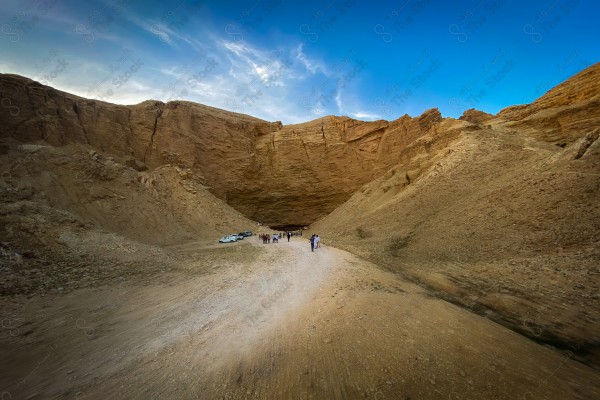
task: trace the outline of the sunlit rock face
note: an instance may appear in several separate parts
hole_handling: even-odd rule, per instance
[[[555,88],[530,105],[511,107],[494,116],[473,110],[467,111],[461,120],[443,118],[437,109],[431,109],[414,118],[405,115],[393,121],[364,122],[345,117],[328,116],[301,124],[283,125],[279,122],[271,122],[190,102],[178,101],[171,102],[147,101],[131,106],[116,105],[74,96],[16,75],[0,75],[0,92],[6,106],[0,109],[0,136],[13,138],[23,142],[43,140],[54,146],[82,143],[105,152],[129,156],[151,168],[169,164],[187,168],[208,187],[210,191],[250,218],[268,225],[307,225],[326,215],[345,201],[363,185],[382,175],[392,167],[417,157],[431,156],[459,134],[501,120],[508,125],[549,141],[574,141],[584,132],[598,126],[600,111],[598,65],[594,65]]]

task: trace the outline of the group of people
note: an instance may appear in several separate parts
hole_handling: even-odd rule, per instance
[[[264,244],[271,243],[271,241],[274,243],[278,243],[279,237],[279,235],[277,234],[272,234],[274,235],[264,233],[260,233],[262,234],[259,234],[259,239],[261,239],[263,243]]]
[[[260,233],[258,236],[260,240],[262,240],[263,244],[278,243],[280,239],[287,236],[287,241],[289,242],[292,236],[302,236],[301,231],[297,232],[293,232],[287,231],[289,232],[282,233],[284,232],[271,234],[265,233]],[[313,234],[309,239],[311,247],[311,251],[313,251],[319,247],[320,238],[318,234]]]
[[[313,251],[319,247],[320,238],[319,235],[315,234],[313,234],[309,239],[311,247],[311,251]]]

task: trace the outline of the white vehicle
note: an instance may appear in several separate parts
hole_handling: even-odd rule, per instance
[[[224,243],[235,242],[237,241],[237,236],[235,235],[229,235],[222,237],[219,241],[220,243]]]

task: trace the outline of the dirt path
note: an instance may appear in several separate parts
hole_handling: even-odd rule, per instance
[[[422,288],[404,281],[351,254],[325,246],[312,253],[305,238],[263,246],[253,237],[232,246],[261,251],[257,261],[247,264],[233,261],[207,275],[173,273],[152,283],[127,282],[108,287],[81,290],[60,296],[17,300],[3,304],[2,341],[1,400],[48,398],[90,399],[102,398],[153,399],[347,399],[589,399],[600,398],[600,373],[573,360],[566,354],[538,345],[498,325],[428,295]],[[193,255],[199,248],[192,243],[168,249],[189,255],[188,268],[195,268]]]

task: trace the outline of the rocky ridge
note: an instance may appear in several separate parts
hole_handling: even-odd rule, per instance
[[[270,225],[306,225],[322,218],[344,202],[363,185],[381,176],[396,165],[430,158],[463,133],[500,126],[507,132],[517,132],[566,147],[600,125],[599,63],[576,75],[531,104],[506,108],[495,116],[475,110],[467,110],[460,120],[442,117],[438,109],[432,109],[415,118],[405,115],[395,120],[366,122],[344,117],[328,116],[300,124],[286,125],[185,101],[168,102],[148,101],[129,106],[117,105],[75,96],[15,75],[0,75],[0,95],[10,107],[0,109],[0,138],[11,138],[23,142],[44,142],[54,146],[81,144],[100,151],[129,158],[128,163],[137,169],[156,168],[165,164],[187,169],[215,195],[251,219]],[[418,167],[410,174],[419,175]]]
[[[284,125],[185,101],[168,102],[147,101],[131,106],[116,105],[75,96],[15,75],[0,75],[0,96],[10,100],[11,108],[0,109],[0,138],[11,138],[23,142],[44,142],[54,146],[81,144],[100,151],[130,158],[137,168],[155,168],[165,164],[191,169],[196,177],[204,182],[211,192],[252,219],[268,224],[289,224],[306,225],[325,215],[348,199],[359,187],[380,175],[401,159],[415,155],[411,145],[420,137],[433,130],[435,140],[448,141],[463,129],[470,129],[468,123],[443,118],[437,109],[428,110],[416,119],[406,115],[393,121],[364,122],[345,117],[328,116],[302,124]]]

